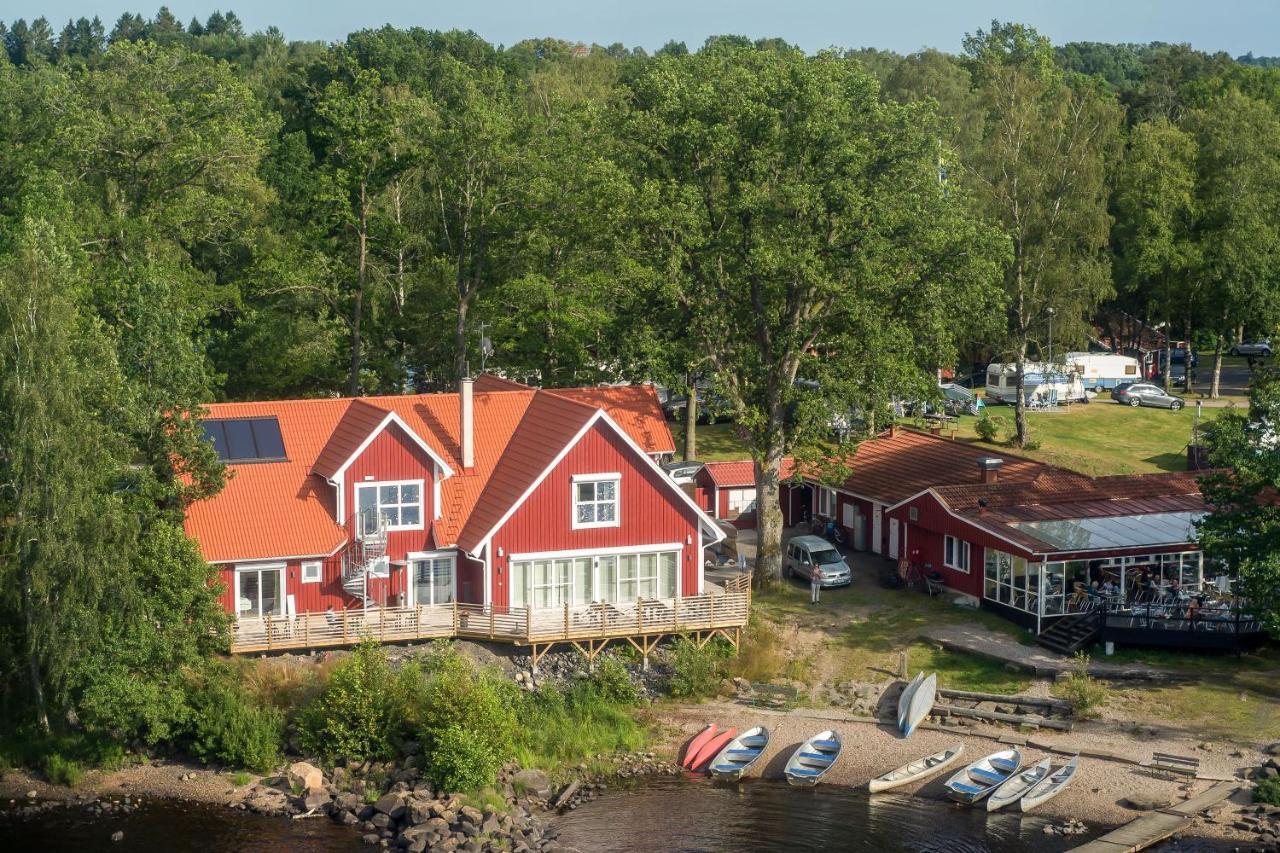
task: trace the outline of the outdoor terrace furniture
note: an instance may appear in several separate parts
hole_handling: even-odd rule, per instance
[[[1157,752],[1153,752],[1152,760],[1149,766],[1154,776],[1157,771],[1177,776],[1178,775],[1193,778],[1197,776],[1200,763],[1199,759]]]

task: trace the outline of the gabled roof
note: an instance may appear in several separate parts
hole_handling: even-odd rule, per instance
[[[333,477],[344,464],[350,459],[365,440],[374,432],[390,412],[372,405],[358,398],[350,403],[312,467],[312,471],[328,479]]]
[[[474,378],[473,390],[477,392],[488,391],[533,390],[531,386],[489,373],[482,373]]]
[[[396,422],[446,469],[456,473],[441,482],[441,516],[431,527],[438,548],[454,544],[536,397],[546,396],[535,413],[539,423],[545,423],[544,411],[590,413],[596,405],[609,412],[620,399],[608,389],[578,389],[573,400],[562,393],[521,389],[474,392],[474,469],[462,475],[459,441],[460,413],[457,393],[214,404],[207,406],[209,418],[276,416],[289,459],[276,462],[228,465],[228,483],[220,494],[187,507],[185,528],[199,544],[206,561],[223,562],[332,554],[346,542],[345,530],[335,522],[334,490],[325,480],[335,475],[372,432]],[[619,414],[627,435],[647,453],[665,452],[665,445],[645,423],[663,418],[655,395],[650,394],[652,412],[638,413],[632,399]]]
[[[1050,465],[997,450],[983,448],[967,442],[947,439],[910,430],[901,429],[882,433],[857,445],[850,459],[846,460],[851,473],[840,486],[843,490],[886,505],[894,505],[932,487],[947,485],[977,486],[983,480],[978,460],[994,457],[1004,460],[998,472],[999,482],[1027,482],[1042,476],[1055,476],[1071,473]]]
[[[546,470],[566,451],[594,420],[597,409],[552,393],[537,392],[499,461],[497,469],[485,486],[457,539],[459,546],[473,554],[488,535],[540,479]]]
[[[753,460],[735,460],[722,462],[710,462],[705,464],[702,469],[716,488],[742,488],[755,486],[755,473]],[[780,479],[785,481],[794,474],[795,466],[793,458],[788,456],[783,458],[780,469]]]
[[[580,388],[548,389],[549,392],[582,403],[602,408],[631,436],[649,453],[674,453],[676,448],[654,386],[645,384],[585,387]]]

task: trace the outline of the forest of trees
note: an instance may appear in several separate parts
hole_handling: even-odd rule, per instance
[[[894,399],[930,394],[936,372],[983,356],[1020,361],[1042,357],[1052,315],[1055,353],[1078,347],[1117,318],[1168,328],[1217,352],[1239,336],[1272,333],[1280,313],[1280,69],[1268,60],[1205,54],[1182,45],[1051,44],[1030,27],[997,23],[968,35],[955,53],[833,50],[810,56],[782,41],[718,35],[694,50],[673,41],[656,52],[537,39],[499,48],[466,31],[363,30],[336,44],[290,42],[276,29],[250,35],[229,11],[184,25],[163,8],[150,19],[127,13],[109,30],[98,20],[0,23],[0,478],[0,666],[3,713],[159,740],[181,721],[182,673],[216,646],[222,615],[206,586],[211,575],[180,527],[185,504],[220,487],[223,475],[192,419],[203,401],[441,390],[479,364],[547,386],[650,379],[677,390],[708,380],[732,407],[757,465],[764,543],[777,540],[778,460],[812,449],[833,414],[862,409],[873,423]],[[761,552],[765,574],[778,570],[777,545]]]

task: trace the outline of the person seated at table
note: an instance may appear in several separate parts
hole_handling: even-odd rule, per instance
[[[1110,597],[1116,594],[1117,588],[1110,578],[1104,578],[1100,588],[1101,593],[1105,596]]]
[[[1186,618],[1194,623],[1197,618],[1198,618],[1200,609],[1200,603],[1198,599],[1193,597],[1188,603],[1186,610]]]
[[[1170,594],[1176,597],[1182,597],[1182,587],[1179,579],[1175,578],[1171,583],[1169,589]]]

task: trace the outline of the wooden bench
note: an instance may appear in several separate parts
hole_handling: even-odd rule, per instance
[[[1150,766],[1153,777],[1158,770],[1173,775],[1179,775],[1194,778],[1198,775],[1200,763],[1199,759],[1157,752],[1153,752],[1152,760]]]

